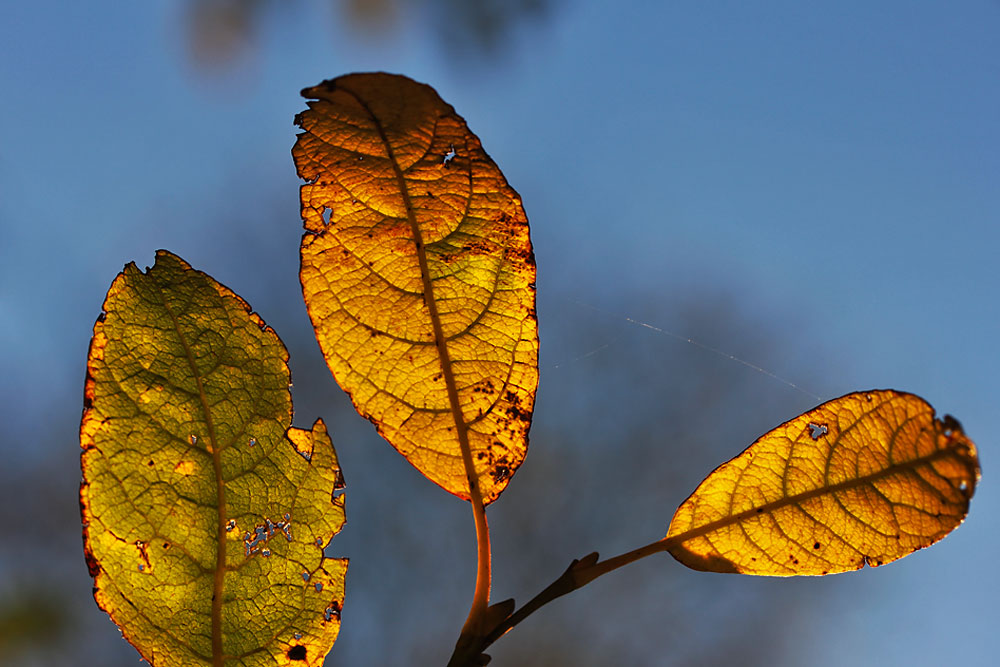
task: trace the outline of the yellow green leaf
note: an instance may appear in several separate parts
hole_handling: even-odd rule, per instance
[[[738,456],[716,469],[675,512],[666,540],[670,553],[683,564],[698,570],[780,576],[829,574],[885,564],[941,540],[963,521],[980,475],[976,449],[953,418],[935,419],[933,407],[915,395],[888,390],[853,393],[818,406],[765,434]]]
[[[95,328],[89,353],[81,434],[83,480],[80,491],[86,558],[95,583],[94,597],[146,660],[156,666],[322,664],[339,631],[347,559],[326,558],[323,549],[344,523],[342,480],[335,452],[321,420],[310,431],[290,428],[292,413],[286,350],[276,334],[234,293],[168,252],[158,251],[155,266],[143,273],[132,263],[113,281]]]
[[[301,245],[301,280],[304,298],[323,353],[339,385],[350,394],[356,407],[407,460],[430,479],[457,496],[470,499],[470,469],[487,503],[498,497],[524,458],[538,377],[535,305],[535,269],[527,221],[519,198],[462,119],[432,88],[404,77],[385,74],[353,74],[302,91],[310,107],[296,118],[303,131],[292,149],[299,175],[309,182],[301,188],[301,207],[305,230]]]

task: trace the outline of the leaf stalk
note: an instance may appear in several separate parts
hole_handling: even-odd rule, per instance
[[[580,559],[574,559],[566,570],[559,577],[522,607],[502,621],[486,635],[479,651],[484,650],[522,621],[543,606],[556,599],[583,587],[597,578],[647,556],[667,550],[677,540],[664,538],[617,556],[599,562],[599,554],[594,552]]]

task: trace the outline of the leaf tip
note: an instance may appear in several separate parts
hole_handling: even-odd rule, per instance
[[[319,84],[301,89],[300,94],[303,97],[307,99],[317,99],[323,96],[323,93],[329,93],[336,90],[336,83],[337,79],[326,79]]]
[[[964,432],[961,424],[956,418],[949,414],[945,414],[941,419],[936,420],[936,425],[941,434],[946,438],[945,449],[952,452],[966,467],[967,477],[959,482],[959,490],[970,500],[974,494],[976,486],[981,479],[981,467],[976,446]]]

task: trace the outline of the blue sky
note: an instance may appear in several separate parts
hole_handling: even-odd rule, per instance
[[[93,6],[72,2],[16,3],[4,8],[0,39],[0,328],[4,453],[16,468],[74,455],[87,343],[106,288],[125,262],[151,265],[155,248],[168,248],[233,288],[255,306],[289,343],[310,338],[297,287],[297,181],[289,155],[301,88],[350,71],[388,70],[429,83],[463,115],[523,198],[533,229],[543,327],[543,391],[538,403],[560,411],[558,397],[544,395],[547,372],[558,385],[559,361],[593,351],[560,349],[560,331],[543,318],[579,301],[599,310],[582,317],[612,322],[610,338],[596,341],[595,363],[614,367],[620,350],[654,335],[663,347],[683,344],[628,323],[626,315],[742,357],[750,342],[774,336],[784,348],[764,367],[825,400],[858,389],[890,387],[915,392],[958,418],[979,446],[986,473],[966,524],[940,545],[879,571],[835,578],[841,597],[803,612],[786,664],[800,664],[807,646],[811,665],[985,663],[998,654],[995,559],[1000,498],[991,481],[998,390],[1000,203],[1000,6],[995,2],[677,3],[558,0],[537,17],[518,17],[488,52],[469,48],[468,34],[449,37],[437,3],[399,3],[393,27],[379,34],[350,21],[344,5],[310,2],[264,4],[251,48],[233,63],[204,68],[192,59],[182,3],[156,2]],[[708,289],[724,290],[755,327],[726,335],[681,329],[657,303]],[[817,402],[762,374],[752,379],[760,396],[780,396],[801,412]],[[733,456],[750,441],[731,443]]]

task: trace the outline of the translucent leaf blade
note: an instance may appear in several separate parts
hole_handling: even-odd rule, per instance
[[[380,433],[424,475],[458,497],[470,498],[465,456],[469,456],[486,503],[498,497],[524,458],[538,377],[534,263],[527,221],[519,198],[459,115],[429,87],[398,75],[355,73],[302,91],[312,102],[296,120],[302,129],[292,153],[300,176],[309,182],[300,189],[304,230],[301,248],[301,280],[304,298],[323,353],[339,385],[350,394],[358,411],[375,423]]]
[[[321,420],[310,430],[290,428],[292,414],[286,350],[276,335],[237,295],[173,255],[160,250],[154,267],[143,273],[132,263],[113,281],[91,341],[81,434],[83,480],[80,491],[85,551],[97,601],[147,661],[156,666],[322,664],[339,631],[347,559],[326,558],[322,549],[344,524],[343,497],[336,491],[341,479],[336,454]]]
[[[740,455],[716,469],[676,511],[667,534],[670,554],[686,565],[699,570],[780,576],[829,574],[885,564],[941,540],[964,520],[980,474],[975,446],[952,418],[935,419],[933,407],[915,395],[888,390],[853,393],[814,408],[764,435]]]

